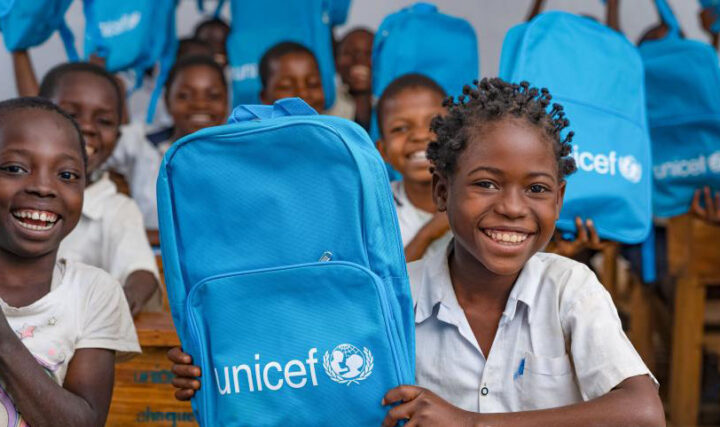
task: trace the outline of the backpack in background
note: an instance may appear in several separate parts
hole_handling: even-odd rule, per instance
[[[335,70],[331,30],[333,25],[338,25],[343,22],[349,6],[349,0],[278,0],[270,2],[239,0],[232,0],[231,5],[231,30],[227,42],[228,59],[231,69],[233,104],[259,104],[261,87],[258,67],[263,54],[271,47],[281,42],[290,41],[302,44],[313,52],[320,68],[326,108],[332,107],[335,99]]]
[[[460,94],[464,85],[478,78],[480,66],[478,52],[477,39],[474,29],[466,20],[441,13],[433,3],[416,3],[386,17],[380,25],[374,39],[372,55],[372,93],[377,100],[389,83],[402,75],[412,73],[421,73],[433,79],[450,95]],[[372,117],[370,134],[373,140],[379,139],[379,129],[375,112]]]
[[[648,119],[652,144],[653,164],[653,211],[655,216],[664,218],[683,214],[689,211],[695,190],[708,185],[716,190],[720,188],[720,79],[717,52],[707,43],[680,38],[680,26],[665,1],[659,1],[658,8],[670,30],[665,38],[646,42],[638,47],[645,66]]]
[[[169,45],[168,41],[175,37],[175,0],[128,0],[118,1],[94,0],[84,0],[84,13],[86,21],[85,34],[85,57],[95,54],[105,59],[105,67],[111,72],[133,69],[142,74],[146,70],[152,67],[161,60]]]
[[[42,44],[50,38],[55,31],[59,32],[70,61],[76,61],[78,57],[74,44],[74,37],[64,20],[64,16],[73,0],[5,0],[1,6],[0,23],[0,28],[6,48],[11,51],[25,50]]]
[[[300,99],[292,98],[278,101],[272,106],[248,105],[236,107],[226,125],[204,129],[175,142],[165,155],[158,181],[159,222],[165,275],[173,319],[183,346],[203,371],[203,386],[192,400],[200,426],[271,426],[380,425],[387,410],[380,405],[381,398],[391,387],[414,382],[414,317],[402,247],[390,189],[379,154],[363,129],[349,120],[319,115]]]
[[[517,83],[525,80],[537,87],[548,87],[555,102],[562,104],[570,121],[570,127],[575,133],[572,153],[578,165],[578,171],[569,177],[562,210],[557,225],[560,230],[575,234],[574,217],[592,218],[601,238],[632,244],[646,241],[651,227],[651,155],[645,108],[644,75],[642,62],[636,49],[625,37],[611,29],[590,19],[562,12],[547,12],[539,15],[528,23],[518,25],[509,31],[503,43],[499,76],[505,80]]]

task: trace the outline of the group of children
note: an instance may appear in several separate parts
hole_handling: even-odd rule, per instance
[[[554,233],[568,176],[576,170],[562,110],[545,89],[484,78],[453,99],[427,75],[407,74],[389,84],[375,105],[380,133],[378,152],[404,179],[391,184],[407,262],[411,288],[415,305],[417,385],[391,389],[380,404],[389,405],[385,426],[404,420],[411,426],[490,425],[665,425],[656,381],[625,336],[611,298],[586,265],[544,251],[554,237],[556,252],[566,256],[601,244],[590,220],[578,220],[578,243],[569,245]],[[132,117],[123,81],[96,63],[69,63],[56,66],[37,84],[28,52],[13,53],[18,93],[24,97],[0,102],[0,397],[8,419],[33,425],[103,425],[109,406],[116,357],[140,351],[131,318],[142,310],[161,309],[162,286],[146,230],[158,229],[155,183],[163,153],[177,140],[198,130],[224,123],[230,111],[225,42],[230,28],[218,18],[199,24],[193,37],[181,40],[176,61],[165,83],[163,99],[167,125],[150,133]],[[259,63],[262,103],[270,104],[285,97],[299,97],[322,113],[325,101],[318,62],[310,49],[291,41],[270,47]],[[369,129],[372,107],[370,62],[373,32],[356,28],[335,45],[339,87],[337,101],[326,113],[343,116]],[[201,373],[190,357],[177,347],[170,352],[178,399],[188,400],[200,386]],[[695,194],[693,213],[720,224],[720,197],[707,188]],[[124,179],[129,195],[117,191]]]

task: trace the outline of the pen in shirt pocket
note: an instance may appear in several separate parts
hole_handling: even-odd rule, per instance
[[[525,358],[522,358],[520,362],[516,372],[514,373],[513,378],[515,380],[516,380],[523,375],[524,371],[525,363]]]

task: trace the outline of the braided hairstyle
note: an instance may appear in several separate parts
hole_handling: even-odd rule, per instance
[[[436,171],[447,177],[451,177],[456,167],[458,158],[467,146],[469,138],[478,127],[510,117],[523,119],[540,130],[552,144],[554,153],[558,164],[558,175],[561,180],[577,170],[575,160],[570,156],[572,139],[575,132],[569,131],[564,138],[560,134],[570,125],[562,106],[556,103],[550,105],[552,97],[547,89],[538,89],[530,86],[528,82],[517,84],[508,83],[498,78],[483,78],[480,82],[474,81],[475,88],[465,84],[462,94],[455,100],[452,96],[447,98],[443,104],[448,110],[448,115],[434,118],[431,124],[431,130],[437,135],[436,140],[430,143],[427,150],[427,156]]]

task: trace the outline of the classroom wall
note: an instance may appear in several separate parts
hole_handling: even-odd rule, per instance
[[[441,10],[447,13],[465,18],[472,23],[478,35],[481,60],[481,72],[484,77],[497,74],[503,38],[508,29],[525,19],[531,0],[434,0]],[[337,29],[338,36],[355,26],[377,27],[386,15],[402,7],[412,4],[414,0],[354,0],[347,23]],[[621,0],[621,24],[627,36],[634,41],[650,26],[658,20],[651,0]],[[669,0],[679,19],[687,37],[705,40],[705,36],[699,26],[697,14],[699,9],[698,2],[694,0]],[[38,77],[42,76],[50,67],[66,59],[60,38],[56,34],[49,42],[31,51]],[[604,20],[604,7],[600,0],[547,0],[546,10],[554,9],[590,15]],[[178,12],[178,32],[180,37],[189,36],[200,17],[196,9],[195,0],[181,0]],[[0,48],[0,76],[4,76],[0,83],[0,100],[16,96],[10,54]],[[78,41],[78,47],[82,48],[82,33],[84,26],[81,0],[76,0],[66,15],[68,23],[75,33]],[[214,10],[215,1],[206,1],[209,10]]]

